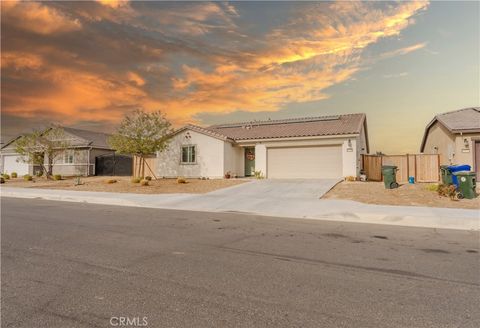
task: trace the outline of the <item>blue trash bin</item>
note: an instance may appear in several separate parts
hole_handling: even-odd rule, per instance
[[[452,173],[456,172],[465,171],[471,171],[471,166],[469,165],[452,165],[454,166],[449,166],[448,168]],[[456,176],[452,174],[452,182],[455,186],[457,189],[459,185],[458,180]]]

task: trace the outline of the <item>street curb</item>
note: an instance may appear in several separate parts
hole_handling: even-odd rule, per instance
[[[47,200],[85,203],[103,205],[152,208],[175,210],[222,213],[232,213],[270,217],[322,220],[340,222],[362,223],[429,228],[476,231],[480,231],[480,214],[475,210],[462,210],[463,215],[452,217],[448,215],[438,215],[439,211],[448,213],[450,209],[432,208],[429,215],[399,215],[394,213],[400,207],[390,206],[379,206],[346,201],[331,202],[333,209],[328,211],[306,212],[302,215],[293,214],[279,205],[277,211],[265,212],[219,208],[215,208],[214,203],[215,198],[208,198],[204,201],[207,206],[201,205],[186,207],[187,200],[198,200],[198,194],[170,194],[154,195],[132,194],[116,194],[105,192],[96,192],[91,196],[84,195],[82,191],[70,191],[47,189],[12,191],[1,188],[0,196],[8,198],[40,199]],[[342,211],[342,206],[334,206],[338,203],[342,204],[347,202],[355,204],[359,208],[354,211]],[[182,201],[182,207],[177,204]],[[328,200],[316,200],[326,202]],[[128,201],[127,197],[133,198]],[[46,190],[50,193],[45,194]],[[93,192],[84,192],[91,194]],[[158,203],[159,199],[162,203]],[[210,208],[207,204],[211,204]]]

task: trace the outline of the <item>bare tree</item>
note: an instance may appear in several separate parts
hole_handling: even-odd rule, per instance
[[[142,110],[135,110],[132,115],[125,117],[115,133],[108,140],[109,145],[119,153],[128,154],[134,154],[140,158],[140,171],[138,175],[143,177],[145,172],[145,157],[165,149],[168,144],[169,139],[172,132],[171,124],[160,111],[148,113]]]
[[[35,165],[39,165],[45,173],[47,178],[51,177],[53,173],[53,165],[58,158],[64,155],[66,149],[70,147],[70,141],[62,127],[54,126],[40,131],[36,131],[22,136],[15,141],[16,148],[16,152],[20,154],[23,162]]]

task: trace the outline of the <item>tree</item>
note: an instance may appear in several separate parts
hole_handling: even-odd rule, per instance
[[[142,110],[135,110],[131,116],[125,116],[117,130],[108,140],[109,145],[119,153],[126,154],[134,154],[140,158],[139,176],[144,176],[145,170],[145,156],[150,155],[163,150],[167,147],[170,135],[173,131],[171,124],[160,111],[148,113]]]
[[[63,128],[57,126],[53,126],[44,130],[38,131],[23,135],[15,141],[16,152],[20,154],[22,162],[41,166],[47,177],[50,178],[53,173],[53,164],[59,156],[63,156],[66,149],[70,147],[70,142]],[[45,167],[45,159],[47,163]]]

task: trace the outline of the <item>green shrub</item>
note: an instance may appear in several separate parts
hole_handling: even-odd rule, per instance
[[[53,174],[53,179],[58,181],[59,180],[63,179],[61,178],[63,177],[59,174],[55,174],[54,176]]]
[[[24,175],[23,178],[24,180],[28,181],[32,181],[33,179],[33,177],[32,176],[27,174],[28,175]]]
[[[135,177],[131,179],[131,182],[134,183],[140,183],[141,179],[142,178]]]
[[[44,176],[43,175],[43,171],[42,170],[38,170],[35,172],[35,176],[38,177]]]
[[[179,184],[183,184],[187,183],[186,179],[184,178],[179,178],[181,177],[177,178],[177,183]]]
[[[150,181],[152,180],[152,177],[151,176],[147,176],[146,175],[145,180]]]
[[[112,179],[105,180],[105,183],[108,184],[112,184],[117,182],[117,180],[113,179]]]
[[[254,171],[254,175],[256,179],[263,179],[265,178],[262,172],[263,171]]]
[[[143,186],[148,186],[149,184],[149,180],[144,179],[140,181],[140,184]]]
[[[5,183],[5,179],[2,177],[0,177],[0,184],[1,184]]]
[[[6,180],[10,179],[10,175],[5,173],[2,175],[5,180]]]
[[[12,178],[17,178],[18,176],[16,172],[12,172],[11,175]]]

